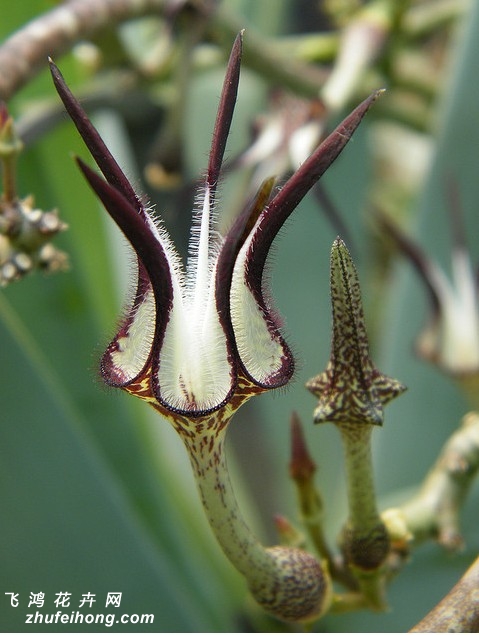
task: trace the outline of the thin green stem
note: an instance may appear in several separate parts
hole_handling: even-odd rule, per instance
[[[333,556],[326,539],[323,526],[323,504],[321,494],[315,483],[314,477],[316,470],[316,466],[309,453],[299,417],[294,411],[291,420],[291,450],[290,475],[296,486],[298,503],[302,521],[311,542],[319,555],[327,564],[332,578],[352,590],[358,590],[357,580],[345,566],[343,562]]]
[[[360,589],[371,607],[377,610],[385,610],[384,590],[384,579],[381,569],[389,551],[389,540],[386,528],[379,515],[376,502],[371,452],[372,425],[361,426],[356,424],[336,424],[341,433],[345,457],[349,512],[348,522],[343,533],[343,552],[359,583]]]
[[[320,616],[329,606],[331,595],[329,578],[317,560],[310,554],[300,549],[280,546],[265,548],[255,536],[243,518],[230,481],[224,448],[225,426],[219,429],[213,425],[200,435],[182,436],[190,458],[203,506],[212,529],[225,554],[238,571],[245,577],[249,588],[256,601],[267,611],[286,621],[310,621]]]
[[[362,533],[367,533],[377,526],[380,519],[376,503],[373,469],[371,451],[371,444],[372,426],[344,425],[338,424],[341,435],[345,460],[349,509],[349,519],[352,526],[356,528]]]
[[[2,175],[3,189],[2,200],[7,203],[14,203],[17,199],[16,176],[16,164],[17,158],[23,148],[23,144],[16,131],[13,120],[8,114],[5,106],[0,103],[0,158]]]
[[[254,569],[259,577],[263,571],[271,572],[272,560],[244,520],[238,505],[231,483],[227,466],[224,448],[224,430],[216,437],[204,437],[204,441],[196,439],[192,443],[190,439],[185,440],[190,457],[202,503],[209,522],[218,541],[227,557],[239,572],[248,577]]]
[[[16,178],[16,157],[12,155],[2,158],[2,175],[3,189],[2,198],[4,202],[11,203],[17,200]]]

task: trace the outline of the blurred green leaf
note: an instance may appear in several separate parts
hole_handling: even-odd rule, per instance
[[[147,630],[195,630],[200,623],[207,627],[209,620],[178,572],[178,565],[168,552],[157,548],[145,530],[140,519],[85,431],[82,416],[59,388],[45,361],[7,302],[2,298],[1,307],[0,337],[2,342],[2,450],[0,492],[2,507],[0,560],[1,566],[1,630],[25,630],[25,619],[30,592],[46,594],[45,612],[54,612],[54,594],[60,591],[72,592],[72,609],[77,607],[83,593],[95,592],[100,613],[108,591],[123,591],[122,613],[154,613],[156,622]],[[16,609],[8,607],[5,592],[20,593],[20,606]],[[78,631],[78,627],[73,626],[67,630]],[[49,631],[51,627],[39,628]]]
[[[71,591],[73,610],[85,592],[97,593],[95,612],[106,612],[104,601],[107,591],[122,591],[123,601],[116,613],[155,614],[153,625],[115,625],[115,630],[188,631],[231,631],[255,627],[259,630],[282,628],[245,603],[245,586],[213,541],[201,510],[186,455],[174,432],[144,404],[116,392],[101,390],[95,381],[96,353],[107,341],[119,313],[117,290],[119,248],[95,199],[78,174],[70,154],[88,155],[69,121],[26,150],[20,161],[19,190],[22,197],[32,192],[43,209],[57,207],[70,228],[57,243],[70,254],[71,271],[46,278],[36,274],[0,292],[0,381],[2,402],[0,468],[0,630],[24,631],[29,592],[46,592],[45,612],[55,612],[54,593]],[[315,401],[302,384],[323,369],[328,357],[330,340],[329,253],[335,234],[311,195],[301,205],[278,242],[276,253],[270,264],[273,294],[298,358],[297,381],[285,391],[256,399],[242,408],[232,423],[230,437],[237,490],[248,517],[265,541],[276,542],[272,515],[283,512],[296,521],[292,487],[287,476],[290,412],[295,408],[307,426],[306,434],[320,468],[319,479],[325,498],[328,534],[333,538],[345,515],[341,449],[333,427],[310,425]],[[384,340],[378,351],[378,367],[409,385],[409,392],[387,409],[385,426],[375,434],[378,484],[385,501],[418,483],[467,407],[454,385],[410,353],[426,309],[420,286],[404,262],[395,271],[381,300],[387,306]],[[451,173],[460,184],[470,237],[479,230],[476,211],[479,86],[474,80],[478,63],[479,6],[473,2],[464,28],[456,34],[457,45],[437,124],[437,143],[434,164],[419,202],[413,230],[430,254],[447,263],[449,243],[443,178]],[[465,533],[470,549],[460,557],[447,558],[434,544],[420,549],[390,589],[391,613],[327,618],[318,627],[332,631],[400,631],[408,629],[451,587],[479,547],[476,530],[478,489],[466,508]],[[372,238],[362,215],[371,179],[369,117],[323,182],[351,229],[361,282],[367,289]],[[204,170],[223,71],[216,68],[193,78],[184,128],[189,177]],[[265,108],[265,83],[255,75],[243,71],[229,152],[231,156],[248,142],[251,117]],[[271,35],[288,31],[287,17],[295,10],[294,2],[228,1],[257,31]],[[11,3],[0,24],[1,37],[56,3],[34,0],[28,3]],[[46,71],[16,96],[11,105],[15,112],[23,112],[39,97],[57,101]],[[236,209],[241,184],[226,181],[221,202],[226,216]],[[61,66],[74,80],[78,70],[71,56],[64,57]],[[158,213],[169,212],[171,198],[157,195]],[[5,592],[20,593],[20,607],[11,608]],[[52,631],[51,625],[36,625],[36,630]],[[73,624],[61,630],[85,630]]]

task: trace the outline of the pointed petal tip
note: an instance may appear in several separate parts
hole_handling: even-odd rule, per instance
[[[388,91],[387,90],[386,88],[380,88],[373,92],[371,95],[372,100],[374,101]]]
[[[372,92],[358,107],[359,108],[363,107],[365,110],[365,112],[383,95],[387,92],[385,88],[381,88]]]
[[[49,67],[53,82],[57,91],[62,99],[68,89],[67,88],[66,83],[60,70],[56,64],[49,55],[48,60]]]
[[[348,141],[370,108],[385,91],[385,89],[379,89],[373,92],[356,107],[343,121],[337,128],[335,132],[345,136]]]
[[[214,193],[220,174],[228,136],[230,129],[236,102],[240,75],[240,71],[242,52],[242,31],[236,37],[229,58],[228,63],[215,122],[207,172],[207,183],[213,191],[213,200],[214,198]]]
[[[240,30],[235,39],[234,47],[235,45],[242,47],[244,38],[244,36],[246,29],[244,28]]]

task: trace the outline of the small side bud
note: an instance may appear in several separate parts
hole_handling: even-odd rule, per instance
[[[301,547],[304,542],[304,537],[302,533],[296,529],[296,528],[289,520],[289,519],[282,515],[276,515],[274,519],[275,526],[282,545],[292,547]]]
[[[29,196],[23,199],[17,199],[10,201],[4,196],[0,201],[0,286],[5,286],[16,280],[23,278],[26,274],[34,270],[53,272],[68,269],[68,258],[67,254],[55,247],[50,241],[58,234],[66,230],[68,226],[59,218],[57,210],[43,211],[35,207],[33,197]]]
[[[6,104],[0,100],[0,160],[4,161],[18,155],[23,150],[23,144],[16,132],[13,119],[9,114]]]
[[[291,418],[291,459],[289,469],[291,478],[299,484],[311,480],[317,468],[309,453],[299,417],[296,412],[293,412]]]

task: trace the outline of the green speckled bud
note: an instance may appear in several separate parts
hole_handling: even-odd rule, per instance
[[[277,546],[266,549],[267,554],[271,556],[275,563],[276,575],[258,576],[258,581],[250,584],[250,591],[255,599],[265,610],[279,619],[291,622],[307,622],[317,619],[327,611],[331,603],[332,595],[331,581],[328,573],[312,555],[301,549]]]

